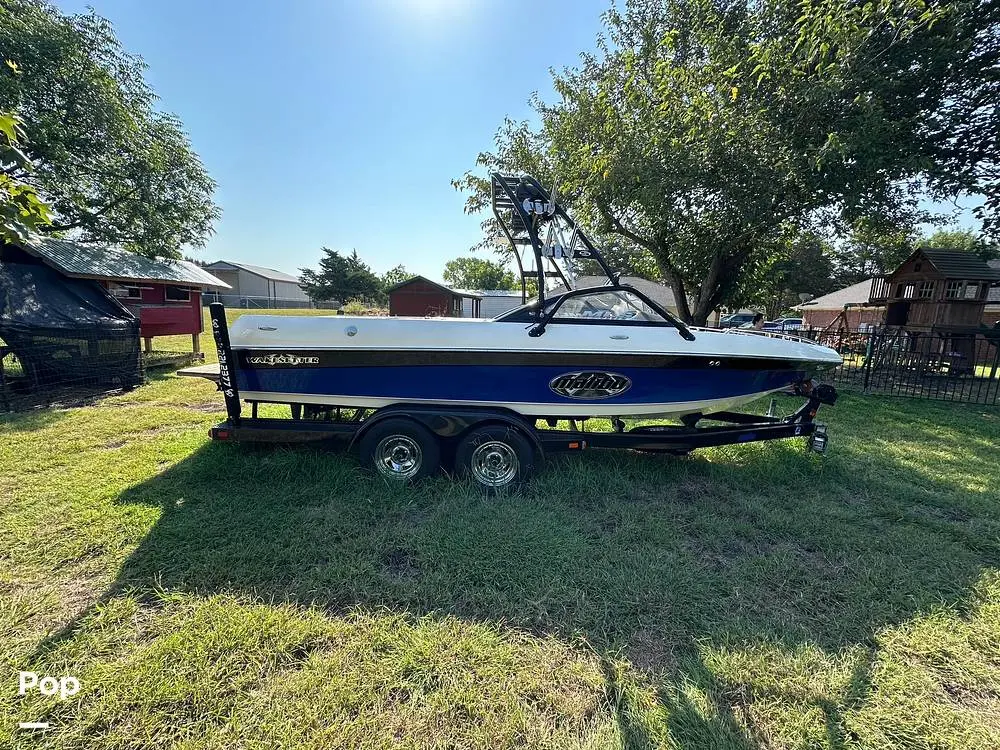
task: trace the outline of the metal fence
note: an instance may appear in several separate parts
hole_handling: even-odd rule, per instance
[[[847,329],[828,331],[803,329],[795,333],[837,350],[845,361],[828,379],[866,392],[960,402],[996,405],[1000,403],[1000,331],[986,329],[982,332],[956,333],[940,331],[918,331],[899,328],[870,327],[865,329]]]
[[[270,309],[338,309],[344,307],[352,307],[380,309],[384,306],[384,302],[378,299],[370,297],[364,297],[353,299],[345,303],[334,300],[317,302],[308,299],[286,298],[224,294],[206,291],[202,296],[202,303],[204,307],[214,302],[220,302],[228,308],[257,309],[263,310]]]
[[[206,291],[202,296],[202,304],[206,306],[214,302],[220,302],[228,308],[257,309],[306,309],[318,307],[325,307],[328,303],[321,303],[317,304],[308,299],[278,298],[262,296],[256,296],[221,294]]]

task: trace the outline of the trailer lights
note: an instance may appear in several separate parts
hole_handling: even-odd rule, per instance
[[[814,452],[821,454],[825,453],[828,443],[827,429],[825,425],[817,424],[813,433],[810,437],[808,443],[808,448]]]

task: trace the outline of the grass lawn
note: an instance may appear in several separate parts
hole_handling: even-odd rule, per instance
[[[207,442],[206,429],[223,417],[221,399],[207,382],[162,375],[132,393],[85,407],[0,417],[0,748],[516,747],[589,748],[1000,748],[1000,410],[849,395],[823,414],[832,438],[827,456],[810,455],[800,441],[712,449],[684,459],[604,451],[556,457],[520,496],[491,501],[443,477],[409,489],[390,488],[364,474],[353,460],[313,447],[259,449]],[[17,693],[17,671],[77,676],[83,689],[69,700]],[[20,721],[51,721],[46,733],[17,730]]]

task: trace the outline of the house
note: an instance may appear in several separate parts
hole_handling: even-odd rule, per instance
[[[985,308],[992,288],[1000,283],[1000,269],[995,268],[973,253],[956,250],[920,248],[913,253],[892,273],[874,280],[868,302],[886,307],[885,324],[889,326],[904,326],[908,329],[951,331],[975,329],[983,323]]]
[[[877,325],[881,323],[885,308],[880,306],[874,307],[869,305],[873,279],[869,278],[841,289],[797,305],[793,309],[803,316],[803,325],[809,328],[827,329],[843,312],[844,328],[858,329],[868,325]]]
[[[494,318],[522,304],[522,293],[518,290],[476,290],[476,294],[480,295],[481,299],[467,298],[463,299],[463,317],[471,317]],[[473,316],[473,309],[478,302],[479,306],[479,316]]]
[[[228,289],[226,283],[193,263],[181,260],[154,260],[118,249],[88,246],[65,240],[46,238],[33,243],[4,247],[2,252],[21,250],[68,278],[96,280],[138,318],[146,352],[152,350],[152,339],[158,336],[191,334],[194,353],[200,353],[199,335],[203,332],[201,296],[206,289]]]
[[[482,297],[479,293],[462,290],[455,290],[421,276],[416,276],[386,289],[389,296],[389,314],[395,316],[480,317],[480,304]],[[470,300],[471,316],[464,316],[463,304],[465,300]]]
[[[230,261],[220,260],[204,267],[231,287],[232,291],[212,297],[211,301],[218,301],[233,307],[256,307],[265,308],[306,307],[310,305],[310,300],[297,277],[274,269]]]

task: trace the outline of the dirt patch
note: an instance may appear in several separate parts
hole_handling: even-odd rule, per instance
[[[663,673],[672,673],[676,669],[678,662],[678,655],[675,644],[669,641],[658,631],[643,628],[634,632],[629,640],[627,651],[628,659],[635,668],[650,675],[655,675]]]
[[[382,557],[383,569],[388,576],[399,580],[414,580],[419,573],[420,567],[415,555],[411,551],[400,548],[396,548],[385,553]]]
[[[679,501],[687,503],[694,502],[699,502],[706,499],[714,500],[720,496],[720,488],[718,484],[708,479],[697,477],[688,477],[678,484],[676,490],[676,496]]]
[[[224,405],[214,402],[205,402],[207,403],[189,404],[182,404],[183,408],[201,413],[216,413],[221,414],[225,413]]]

